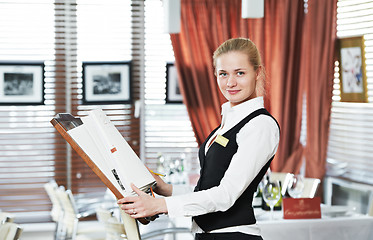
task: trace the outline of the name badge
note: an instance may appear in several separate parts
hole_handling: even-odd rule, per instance
[[[215,142],[219,144],[224,147],[226,147],[227,143],[228,145],[229,139],[226,138],[221,135],[217,135],[216,140],[215,138]]]

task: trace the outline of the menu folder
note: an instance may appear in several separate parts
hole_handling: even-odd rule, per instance
[[[71,146],[108,188],[110,189],[117,199],[130,195],[135,195],[130,186],[132,182],[144,192],[150,192],[150,188],[156,185],[156,181],[114,125],[101,109],[96,109],[89,112],[88,116],[80,118],[67,113],[59,113],[50,121],[55,128],[61,135]],[[150,218],[142,218],[136,219],[143,224],[147,224],[151,221],[157,218],[157,215]]]

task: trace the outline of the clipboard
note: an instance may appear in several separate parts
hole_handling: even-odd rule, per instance
[[[68,113],[58,113],[50,122],[54,127],[60,134],[70,145],[76,152],[86,163],[107,187],[110,189],[117,199],[123,198],[123,195],[113,183],[101,170],[95,163],[77,143],[69,133],[68,131],[72,130],[82,125],[83,125],[83,121],[79,117],[75,117]],[[158,216],[143,218],[136,219],[143,224],[147,224],[151,221],[155,220]],[[155,181],[153,185],[155,185]]]

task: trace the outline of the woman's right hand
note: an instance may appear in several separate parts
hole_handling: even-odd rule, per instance
[[[156,174],[148,168],[148,169],[156,181],[157,184],[155,188],[153,189],[155,193],[156,193],[163,196],[171,196],[172,194],[172,185],[167,183],[157,174]]]

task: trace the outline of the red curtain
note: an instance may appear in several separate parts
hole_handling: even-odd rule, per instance
[[[268,94],[269,104],[266,106],[274,117],[277,119],[281,127],[281,131],[280,144],[274,160],[271,165],[272,171],[295,172],[299,171],[301,164],[300,160],[303,152],[303,148],[299,141],[300,137],[302,112],[302,90],[303,84],[299,66],[301,55],[301,48],[302,30],[304,19],[303,0],[296,1],[288,0],[275,0],[273,1],[265,1],[266,6],[265,17],[265,21],[269,18],[266,30],[266,45],[265,64],[271,84],[268,88]]]
[[[311,177],[322,178],[325,172],[325,164],[327,149],[331,107],[334,72],[335,49],[336,37],[336,18],[337,0],[326,1],[321,0],[308,1],[309,5],[305,21],[304,47],[302,57],[302,72],[304,72],[304,80],[307,84],[306,88],[307,98],[307,143],[305,148],[306,170],[306,175]]]
[[[181,0],[181,34],[171,34],[171,38],[176,61],[175,62],[177,68],[180,81],[180,89],[189,114],[197,141],[199,145],[201,144],[212,130],[220,124],[220,107],[224,99],[220,94],[218,89],[213,71],[212,58],[212,53],[221,43],[229,38],[240,36],[239,32],[239,28],[241,20],[235,9],[240,8],[241,0],[228,1],[224,0],[207,0],[203,1],[195,0]]]
[[[241,0],[181,0],[181,33],[171,35],[181,89],[198,143],[202,143],[213,128],[217,127],[220,122],[220,106],[225,100],[218,90],[212,64],[212,53],[221,43],[230,38],[241,37],[247,37],[255,42],[262,55],[267,74],[267,95],[265,99],[265,106],[279,122],[281,127],[281,139],[279,148],[272,166],[273,171],[297,172],[302,164],[303,146],[299,143],[301,123],[303,94],[311,77],[304,77],[302,62],[306,59],[303,55],[309,41],[305,41],[304,34],[305,19],[310,19],[310,17],[305,17],[303,0],[265,0],[265,17],[261,19],[241,19]],[[314,26],[308,21],[307,31],[317,30],[322,26]],[[312,59],[316,63],[330,61],[327,59]],[[330,8],[323,13],[329,16],[333,14]],[[327,4],[320,0],[321,7],[319,11]],[[322,75],[317,76],[323,78],[326,83],[327,79]],[[333,33],[329,32],[327,36],[331,37]],[[337,2],[333,0],[324,2]],[[310,6],[309,11],[314,8]]]

